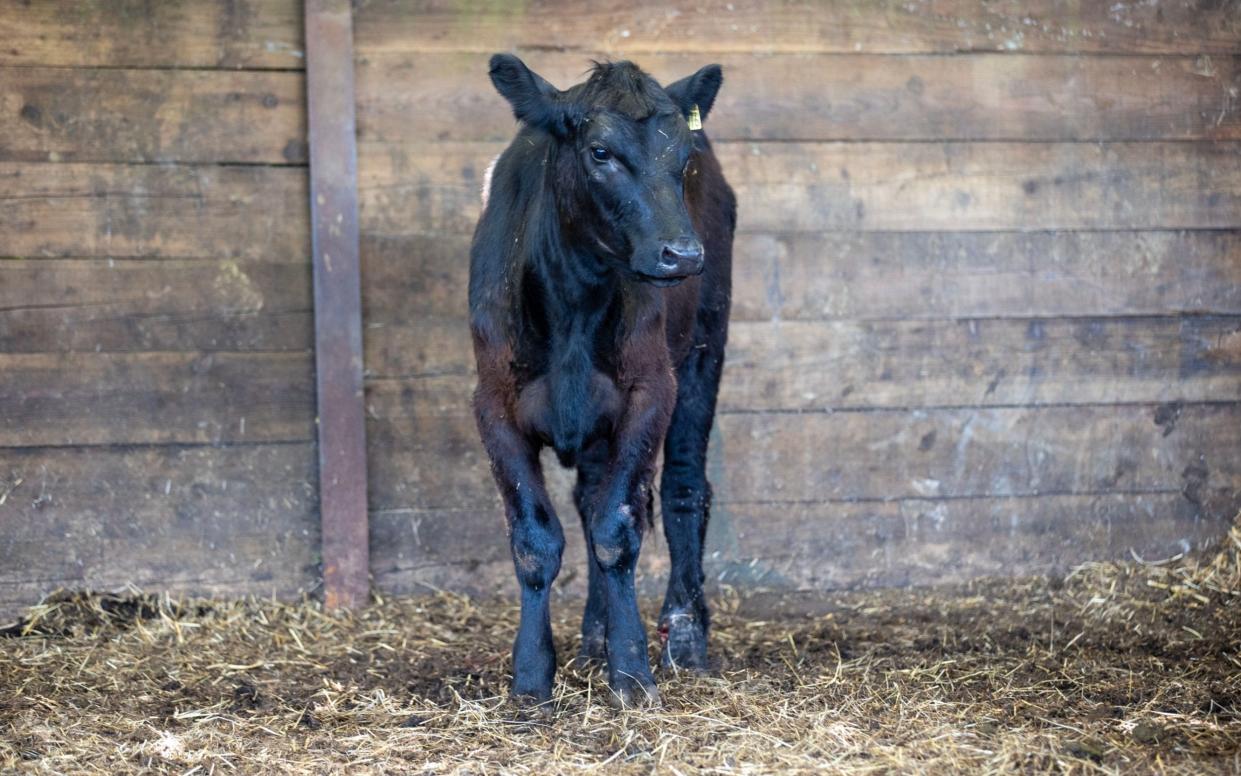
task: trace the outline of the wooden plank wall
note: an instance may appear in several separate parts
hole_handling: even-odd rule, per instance
[[[707,125],[741,201],[733,329],[711,463],[718,498],[709,538],[709,574],[723,584],[822,587],[950,581],[974,575],[1061,571],[1090,558],[1169,556],[1217,536],[1241,504],[1241,14],[1235,3],[918,0],[914,2],[703,0],[694,3],[543,1],[515,4],[361,0],[356,11],[359,144],[374,578],[386,590],[508,590],[511,578],[500,509],[467,407],[473,379],[465,317],[467,248],[484,168],[515,130],[508,109],[486,79],[488,55],[512,49],[562,88],[579,80],[591,57],[633,58],[666,83],[714,60],[725,65],[725,88]],[[645,552],[645,588],[656,592],[667,549],[655,538]],[[581,591],[583,551],[572,539],[562,578],[566,590]],[[576,533],[566,475],[549,462],[564,523]]]
[[[1241,501],[1241,16],[1234,2],[842,2],[548,3],[359,0],[355,14],[373,576],[384,590],[509,590],[511,574],[499,507],[467,408],[473,377],[465,320],[465,258],[484,167],[514,130],[507,108],[485,78],[490,53],[513,49],[561,86],[578,79],[590,58],[631,56],[665,81],[720,61],[728,82],[709,125],[741,202],[733,334],[710,469],[718,497],[709,539],[711,577],[725,584],[810,588],[947,581],[980,574],[1062,570],[1086,558],[1170,555],[1218,535]],[[0,610],[56,588],[137,585],[218,594],[298,594],[319,578],[301,2],[295,0],[0,2],[0,536]],[[666,550],[656,537],[645,554],[644,589],[658,591]],[[581,537],[571,542],[561,586],[581,592]],[[570,534],[569,476],[547,461]]]
[[[130,582],[156,590],[291,596],[315,586],[318,576],[309,246],[301,3],[296,0],[241,0],[229,2],[0,1],[0,375],[0,610],[31,601],[57,587],[113,588]]]

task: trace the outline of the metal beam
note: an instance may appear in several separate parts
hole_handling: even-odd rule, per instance
[[[350,0],[305,0],[306,57],[310,158],[318,425],[319,479],[325,605],[330,608],[363,606],[369,595],[366,449],[363,399],[361,315],[352,20]]]

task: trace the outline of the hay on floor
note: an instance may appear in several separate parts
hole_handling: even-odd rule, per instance
[[[662,710],[617,712],[610,707],[599,669],[572,667],[560,672],[553,711],[546,716],[515,709],[504,700],[516,614],[515,605],[446,595],[416,599],[384,599],[352,616],[325,614],[313,601],[295,605],[256,601],[178,601],[151,595],[59,595],[30,610],[0,636],[0,769],[48,773],[549,773],[596,769],[609,773],[810,773],[965,772],[1192,773],[1241,771],[1241,524],[1212,556],[1151,562],[1091,564],[1062,579],[991,580],[951,589],[858,592],[817,596],[718,596],[712,649],[719,666],[712,675],[664,677]],[[556,627],[562,666],[575,649],[576,602],[559,602]]]

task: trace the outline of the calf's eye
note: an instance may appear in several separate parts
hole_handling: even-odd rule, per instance
[[[611,158],[611,154],[606,148],[599,146],[595,146],[591,148],[592,158],[597,162],[606,162]]]

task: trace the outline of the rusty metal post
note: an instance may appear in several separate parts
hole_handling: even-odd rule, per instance
[[[305,0],[306,57],[312,216],[315,333],[321,525],[325,604],[329,608],[362,606],[367,602],[369,591],[365,424],[363,403],[361,314],[352,14],[349,0]]]

